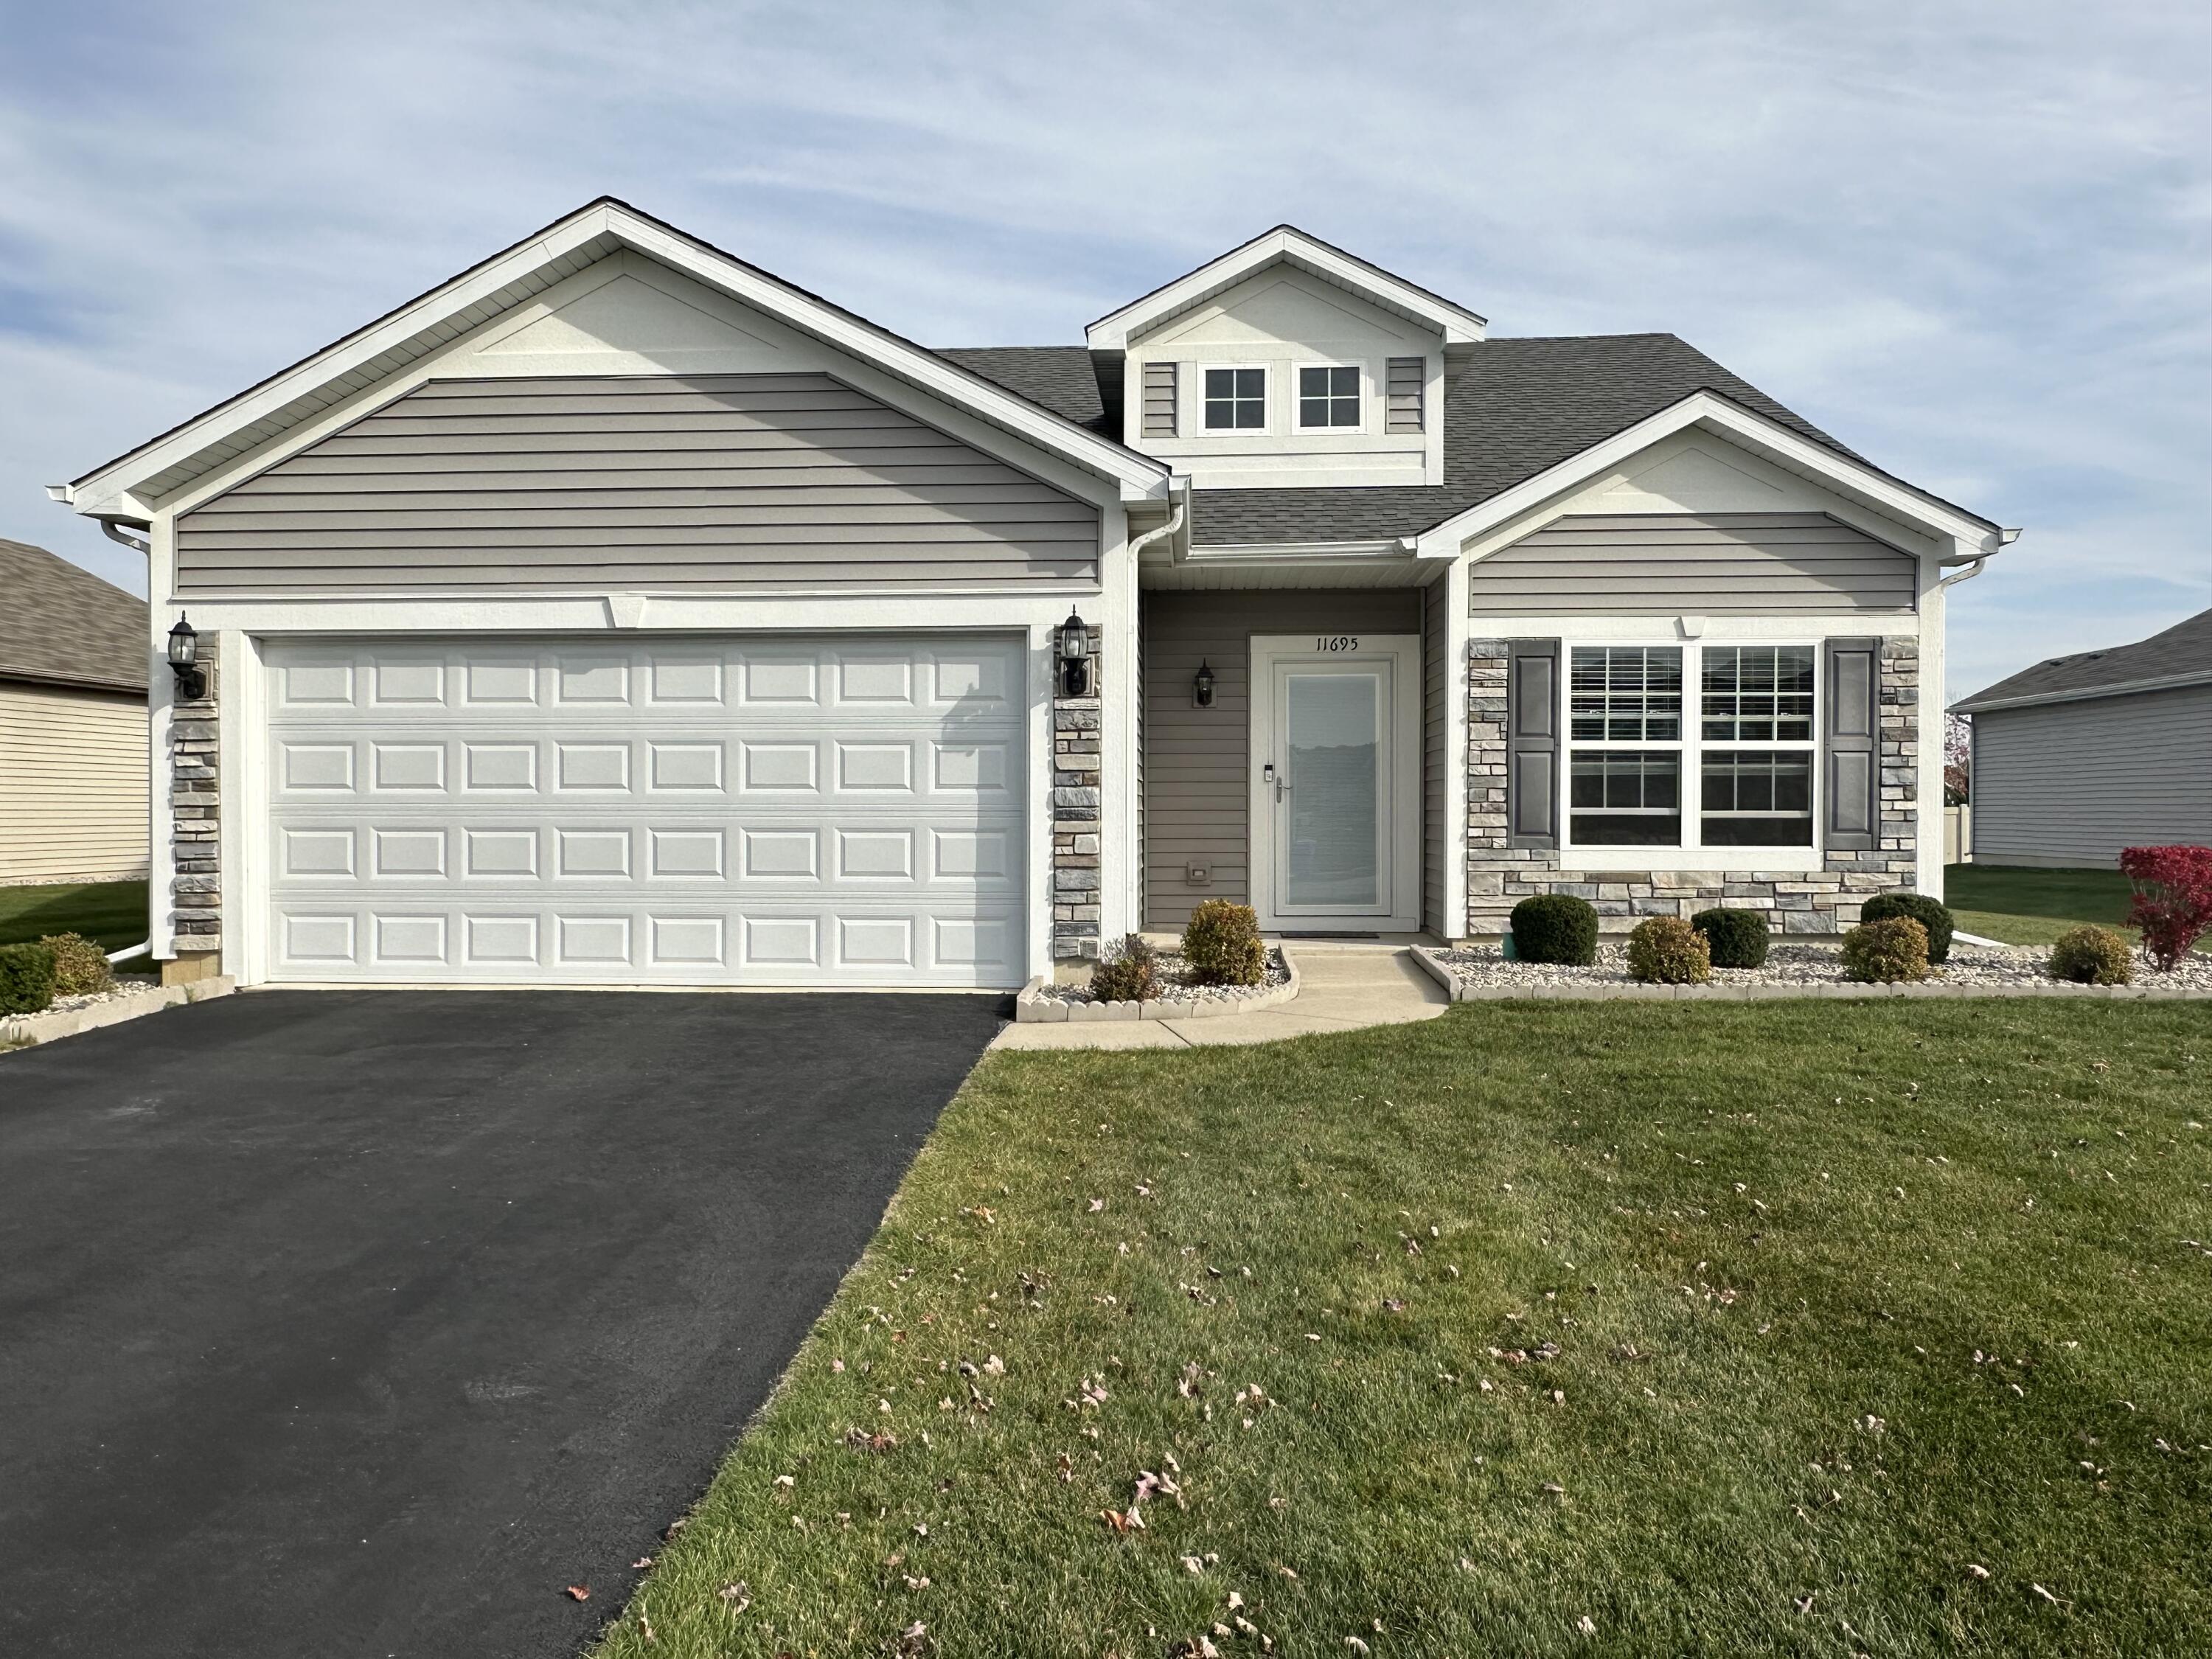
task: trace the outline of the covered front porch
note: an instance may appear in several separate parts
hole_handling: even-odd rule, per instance
[[[1148,562],[1140,571],[1138,653],[1140,682],[1137,788],[1141,926],[1149,933],[1179,933],[1198,902],[1217,898],[1253,906],[1265,932],[1284,938],[1387,940],[1456,936],[1449,891],[1448,746],[1455,727],[1445,562],[1369,557],[1355,560]]]

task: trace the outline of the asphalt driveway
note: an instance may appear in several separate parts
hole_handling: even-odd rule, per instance
[[[619,1606],[663,1528],[693,1500],[866,1240],[915,1149],[998,1025],[994,997],[610,994],[549,993],[257,993],[190,1006],[0,1060],[0,1653],[167,1656],[569,1656]]]

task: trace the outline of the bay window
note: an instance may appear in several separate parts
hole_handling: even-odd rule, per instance
[[[1574,846],[1687,849],[1734,848],[1810,848],[1813,845],[1815,722],[1815,647],[1808,645],[1573,645],[1567,678],[1568,843]]]

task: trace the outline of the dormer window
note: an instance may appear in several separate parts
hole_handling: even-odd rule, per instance
[[[1208,368],[1204,374],[1204,425],[1207,430],[1263,430],[1266,426],[1266,369],[1262,368]]]
[[[1297,425],[1301,429],[1357,428],[1362,425],[1361,370],[1357,366],[1301,366],[1298,371]]]

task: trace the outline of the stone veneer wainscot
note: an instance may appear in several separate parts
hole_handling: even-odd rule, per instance
[[[170,730],[170,800],[174,855],[171,884],[171,911],[175,961],[163,965],[164,982],[179,982],[214,974],[222,944],[220,769],[217,730],[217,634],[205,631],[199,635],[199,655],[206,685],[205,696],[193,700],[179,695],[172,706]]]
[[[1088,629],[1091,696],[1068,697],[1060,690],[1064,667],[1055,659],[1053,748],[1053,955],[1056,961],[1096,960],[1099,954],[1101,930],[1101,711],[1102,632],[1096,625]]]
[[[1909,638],[1883,640],[1879,654],[1881,823],[1878,849],[1826,852],[1820,871],[1579,871],[1564,866],[1559,850],[1508,846],[1507,785],[1507,641],[1480,639],[1469,643],[1468,871],[1468,932],[1475,934],[1502,934],[1518,901],[1537,894],[1560,892],[1593,902],[1607,931],[1624,931],[1643,916],[1683,915],[1718,905],[1764,911],[1775,932],[1796,934],[1833,933],[1856,921],[1863,900],[1875,892],[1912,889],[1917,881],[1916,800],[1917,773],[1919,671],[1917,642]]]

